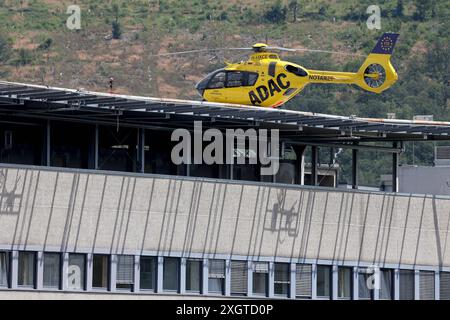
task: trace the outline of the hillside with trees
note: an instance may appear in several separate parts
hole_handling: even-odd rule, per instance
[[[108,91],[108,78],[115,77],[114,92],[139,95],[189,99],[200,99],[193,85],[206,74],[224,65],[224,60],[235,61],[247,57],[231,52],[219,52],[161,58],[155,54],[201,48],[246,47],[258,42],[287,47],[320,49],[355,53],[367,55],[383,32],[399,32],[400,36],[392,60],[400,79],[392,88],[379,95],[366,92],[354,86],[322,85],[309,86],[284,108],[315,112],[368,117],[386,117],[387,113],[395,113],[398,118],[411,119],[416,115],[433,115],[435,120],[450,120],[449,75],[450,1],[442,0],[378,1],[381,11],[381,30],[369,30],[365,24],[369,16],[365,11],[374,1],[292,0],[284,1],[155,0],[114,1],[92,0],[62,1],[46,0],[0,0],[0,79],[98,91]],[[364,59],[345,55],[308,53],[298,54],[282,54],[283,59],[292,61],[311,69],[356,71]],[[390,172],[388,155],[369,154],[363,156],[361,163],[361,184],[377,185],[380,174]],[[432,164],[433,158],[432,144],[407,144],[400,161],[405,164]],[[67,8],[74,4],[81,7],[81,29],[71,30],[65,25],[69,15]],[[348,180],[348,168],[343,166],[341,180]],[[343,151],[339,156],[341,160],[348,160],[349,154]]]

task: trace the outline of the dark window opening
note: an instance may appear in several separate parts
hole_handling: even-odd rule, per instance
[[[42,125],[36,124],[14,124],[1,123],[0,126],[0,162],[5,163],[9,163],[29,165],[43,165],[45,157],[44,142],[46,128]]]
[[[176,141],[171,141],[171,132],[168,131],[145,130],[145,147],[144,145],[145,160],[144,172],[148,173],[174,175],[185,175],[186,169],[186,164],[176,165],[171,161],[171,151],[174,146],[180,142]]]
[[[93,153],[94,131],[95,127],[77,123],[55,122],[51,122],[51,165],[58,167],[83,168],[88,168],[89,166],[90,147],[92,146],[91,155],[91,162],[93,162]]]
[[[109,281],[109,256],[105,255],[94,255],[93,258],[93,270],[92,287],[94,288],[98,288],[106,290],[108,287]]]
[[[157,262],[155,257],[141,257],[140,260],[140,289],[147,290],[151,290],[155,291],[156,287]]]
[[[302,68],[291,65],[286,65],[285,69],[289,72],[294,74],[298,76],[304,77],[308,76],[308,73],[303,69]]]
[[[138,137],[137,129],[124,127],[117,128],[110,126],[99,126],[99,169],[104,170],[135,172],[137,168],[137,135]]]

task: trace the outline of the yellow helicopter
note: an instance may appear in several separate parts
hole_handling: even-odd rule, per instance
[[[243,61],[239,63],[227,63],[227,67],[212,72],[199,82],[196,87],[204,100],[211,102],[227,103],[278,108],[299,93],[307,84],[314,83],[337,84],[355,84],[369,92],[380,93],[387,89],[397,81],[398,76],[390,61],[390,58],[399,34],[392,33],[384,33],[357,72],[346,72],[311,70],[290,62],[280,60],[279,56],[271,51],[287,51],[291,52],[302,51],[333,52],[331,51],[302,49],[294,49],[279,47],[270,47],[262,43],[258,43],[249,48],[206,49],[164,54],[169,55],[220,50],[254,50],[248,61]]]

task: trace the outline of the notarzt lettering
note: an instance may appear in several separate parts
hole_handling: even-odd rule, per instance
[[[334,79],[334,77],[330,76],[314,75],[309,75],[309,79],[312,80],[316,80],[329,81],[333,81]]]
[[[249,96],[250,100],[253,105],[257,105],[266,100],[270,97],[274,96],[275,92],[279,93],[286,89],[290,87],[290,81],[283,82],[283,79],[287,77],[285,73],[280,73],[276,78],[275,82],[274,79],[270,79],[267,84],[267,86],[263,85],[256,87],[256,94],[253,90],[249,92]]]

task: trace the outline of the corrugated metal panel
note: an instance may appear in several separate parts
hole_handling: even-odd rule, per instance
[[[414,270],[400,270],[399,276],[400,288],[399,296],[400,300],[414,300],[415,287],[414,284]]]
[[[269,264],[266,262],[255,262],[254,265],[254,272],[259,273],[268,273],[269,271]]]
[[[312,266],[308,264],[297,264],[296,267],[296,296],[298,297],[311,298],[312,294],[311,295],[312,289]]]
[[[450,300],[450,272],[441,272],[440,275],[440,300]]]
[[[117,281],[116,279],[117,284],[133,284],[134,282],[134,256],[130,256],[120,255],[118,256],[117,269]]]
[[[435,298],[435,273],[432,271],[420,271],[419,278],[419,280],[420,300],[434,300]]]
[[[247,292],[247,283],[248,275],[247,262],[245,261],[231,261],[231,293],[234,294],[246,294]]]
[[[223,260],[209,260],[209,278],[224,278],[225,276],[225,261]]]

